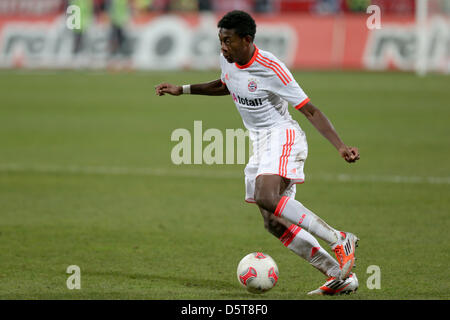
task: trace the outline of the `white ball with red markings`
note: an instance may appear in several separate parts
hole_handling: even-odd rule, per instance
[[[278,281],[279,273],[278,268],[274,260],[267,254],[260,252],[254,252],[245,256],[239,263],[237,269],[237,276],[239,283],[251,293],[258,293],[258,294],[266,292],[274,287]]]

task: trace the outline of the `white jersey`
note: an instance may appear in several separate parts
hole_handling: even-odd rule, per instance
[[[228,63],[221,53],[220,55],[221,75],[221,80],[227,87],[233,99],[247,129],[251,131],[266,129],[285,124],[292,124],[294,121],[288,111],[288,103],[297,109],[299,109],[310,100],[282,62],[269,52],[261,50],[255,46],[255,51],[250,61],[246,65],[241,66],[236,63]]]

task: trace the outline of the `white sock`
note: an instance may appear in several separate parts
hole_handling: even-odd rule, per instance
[[[339,277],[341,271],[338,263],[327,251],[323,249],[315,238],[305,230],[298,226],[293,224],[285,232],[280,238],[280,241],[288,248],[295,253],[309,262],[310,264],[329,277]]]
[[[282,217],[295,224],[300,226],[313,235],[327,242],[332,248],[340,238],[340,233],[330,226],[311,211],[305,207],[298,201],[292,198],[285,196],[283,196],[278,204],[274,214],[275,216]]]

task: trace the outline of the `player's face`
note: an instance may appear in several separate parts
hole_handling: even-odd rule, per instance
[[[239,62],[242,58],[245,52],[245,46],[248,45],[246,39],[238,36],[233,29],[228,29],[220,28],[219,33],[219,38],[221,46],[221,51],[226,60],[230,63]]]

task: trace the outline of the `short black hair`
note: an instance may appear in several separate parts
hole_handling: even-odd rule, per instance
[[[227,29],[234,29],[236,34],[240,37],[243,38],[248,35],[254,40],[256,32],[256,24],[253,18],[247,13],[243,11],[237,10],[229,12],[224,16],[222,18],[218,23],[217,27]]]

